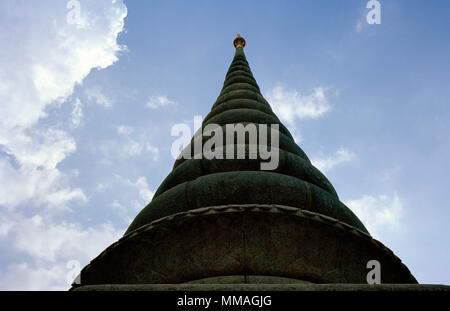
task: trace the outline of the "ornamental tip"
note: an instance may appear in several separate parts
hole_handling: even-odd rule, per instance
[[[233,42],[235,48],[244,48],[246,43],[245,39],[240,36],[240,34],[237,34],[237,35]]]

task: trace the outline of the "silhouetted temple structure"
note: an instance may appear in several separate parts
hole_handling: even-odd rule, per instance
[[[82,270],[79,284],[74,285],[78,289],[134,289],[197,288],[203,284],[216,284],[212,288],[238,288],[252,284],[258,288],[284,286],[288,289],[310,288],[316,284],[362,284],[356,289],[367,287],[368,261],[377,260],[381,266],[381,282],[389,284],[417,284],[416,280],[397,256],[380,242],[372,238],[360,220],[340,200],[333,186],[321,172],[313,166],[305,153],[294,141],[289,131],[279,120],[261,93],[244,54],[245,40],[238,35],[234,42],[236,50],[220,94],[203,122],[202,129],[209,124],[217,124],[225,134],[228,124],[278,125],[278,146],[272,146],[274,132],[269,135],[267,145],[278,151],[278,166],[272,170],[261,170],[261,163],[268,162],[258,154],[256,158],[215,159],[196,158],[176,160],[173,169],[160,186],[150,203],[136,216],[123,237],[106,249]],[[244,147],[247,154],[251,151],[250,138],[246,136]],[[194,138],[184,152],[195,151]],[[196,133],[202,138],[203,145],[209,137],[203,135],[201,130]],[[241,146],[235,141],[234,156]],[[216,147],[225,155],[225,148]]]

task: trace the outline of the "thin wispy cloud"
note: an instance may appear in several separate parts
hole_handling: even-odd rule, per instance
[[[80,126],[82,119],[84,115],[83,114],[82,104],[78,97],[76,98],[73,104],[73,108],[71,114],[71,124],[73,128],[76,128]]]
[[[89,101],[103,107],[108,108],[112,106],[113,105],[111,99],[106,96],[101,88],[97,86],[94,87],[90,88],[89,88],[85,90],[85,93]]]
[[[305,119],[309,118],[314,119],[318,118],[330,111],[332,107],[329,102],[327,94],[327,88],[321,86],[315,88],[309,92],[305,93],[301,93],[296,90],[287,90],[283,85],[278,85],[265,95],[266,98],[272,107],[276,115],[278,115],[282,120],[286,121],[289,125],[294,126],[297,119]]]
[[[159,148],[152,144],[147,132],[144,130],[137,131],[134,127],[122,125],[116,128],[118,135],[115,139],[109,139],[101,142],[97,145],[93,146],[92,152],[96,154],[100,153],[102,163],[107,164],[111,164],[118,160],[122,160],[127,158],[131,158],[150,155],[150,158],[154,161],[158,161],[159,157]]]
[[[356,33],[361,33],[367,24],[367,22],[363,19],[358,19],[358,20],[354,26],[354,31],[358,32]]]
[[[345,203],[358,217],[363,223],[371,234],[374,237],[382,241],[391,234],[397,233],[403,229],[402,227],[403,205],[398,193],[394,193],[393,195],[389,195],[383,194],[374,196],[372,195],[363,195],[362,197],[355,199],[346,201]]]
[[[120,185],[120,188],[124,190],[121,197],[116,197],[113,201],[111,205],[118,215],[125,223],[128,226],[139,211],[152,200],[155,192],[149,187],[146,176],[140,176],[134,181],[128,178],[115,174],[114,183]]]
[[[351,161],[355,158],[355,154],[349,150],[345,148],[340,148],[333,154],[329,156],[322,156],[315,158],[311,159],[312,164],[322,172],[324,173],[328,172],[338,165]]]
[[[154,95],[149,98],[146,104],[146,107],[150,109],[156,109],[162,107],[171,106],[175,105],[175,102],[171,100],[165,95]]]
[[[134,128],[130,126],[129,126],[122,125],[117,127],[117,131],[119,134],[127,136],[128,135],[132,134],[134,132]]]
[[[148,203],[153,198],[154,192],[155,191],[150,190],[146,177],[142,176],[141,176],[134,182],[128,179],[124,178],[122,180],[123,184],[127,186],[131,187],[137,190],[138,190],[140,196],[144,202]]]

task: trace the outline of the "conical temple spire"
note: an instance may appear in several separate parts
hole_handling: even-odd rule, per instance
[[[220,93],[197,133],[175,162],[173,169],[158,188],[152,200],[135,218],[122,239],[112,245],[83,269],[81,277],[83,284],[131,283],[152,284],[193,282],[220,283],[227,282],[236,283],[259,282],[263,283],[292,282],[335,283],[366,283],[367,261],[375,259],[383,263],[384,283],[417,283],[414,278],[396,256],[379,242],[372,239],[359,219],[340,201],[334,188],[325,176],[313,166],[303,150],[295,143],[289,131],[276,116],[262,94],[244,54],[245,40],[239,34],[233,42],[236,50]],[[263,169],[263,164],[273,160],[276,165],[268,169]],[[253,128],[259,129],[255,140],[251,133]],[[239,141],[238,128],[246,130]]]
[[[246,41],[238,35],[234,43],[237,48],[232,62],[226,75],[223,87],[210,112],[205,118],[201,129],[196,133],[189,146],[182,152],[185,156],[175,161],[173,170],[162,183],[156,192],[151,203],[140,212],[127,231],[128,233],[159,218],[180,212],[209,206],[229,204],[278,204],[313,210],[344,222],[366,233],[366,229],[356,216],[339,200],[333,187],[326,177],[312,165],[305,153],[294,141],[289,131],[279,120],[261,93],[258,84],[254,78],[242,48]],[[261,171],[262,158],[258,156],[253,160],[248,157],[241,159],[226,157],[226,144],[223,149],[223,157],[211,159],[200,158],[195,149],[195,140],[200,139],[203,147],[210,137],[202,134],[208,125],[216,125],[221,127],[221,131],[226,137],[229,124],[279,126],[275,132],[280,145],[272,148],[276,149],[279,163],[275,169],[268,171]],[[246,137],[245,146],[246,153],[251,149],[250,137]],[[237,151],[238,145],[235,139],[233,151]],[[189,197],[196,197],[195,201],[191,202]]]

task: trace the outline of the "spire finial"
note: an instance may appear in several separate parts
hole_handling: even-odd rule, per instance
[[[245,39],[240,36],[240,34],[237,34],[236,38],[235,38],[233,43],[236,49],[237,48],[244,48],[246,43]]]

